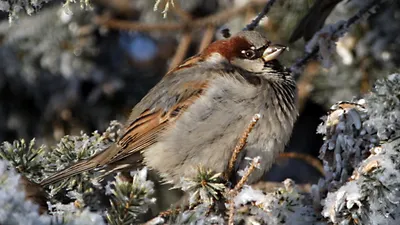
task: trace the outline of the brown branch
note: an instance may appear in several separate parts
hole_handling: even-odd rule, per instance
[[[182,9],[179,3],[180,2],[175,2],[175,6],[173,8],[173,12],[174,10],[175,14],[179,16],[182,20],[187,22],[188,21],[192,21],[192,19],[193,19],[191,14]]]
[[[214,37],[215,29],[215,27],[213,26],[208,26],[205,31],[203,35],[203,37],[200,43],[198,52],[200,53],[201,52],[211,43]]]
[[[322,174],[320,175],[325,175],[325,171],[324,171],[322,163],[316,158],[310,155],[304,153],[292,152],[284,152],[286,153],[281,153],[279,156],[279,158],[288,158],[299,159],[304,161],[308,164],[312,166]]]
[[[242,6],[234,8],[229,8],[218,13],[211,15],[207,17],[201,18],[195,20],[191,20],[179,22],[166,22],[160,23],[148,24],[141,22],[121,20],[112,18],[108,18],[103,16],[95,18],[95,23],[102,26],[112,29],[124,30],[137,31],[147,32],[152,31],[177,31],[185,29],[192,30],[206,27],[210,25],[217,26],[227,21],[232,17],[240,14],[244,12],[250,7],[256,6],[264,4],[268,0],[251,0]]]
[[[234,225],[234,204],[233,200],[230,200],[229,202],[229,206],[228,221],[228,225]]]
[[[131,18],[138,13],[137,9],[136,9],[134,4],[131,3],[131,0],[91,0],[91,4],[92,3],[95,5],[99,5],[102,7],[109,9],[114,12],[120,15],[126,16]]]
[[[192,41],[192,36],[190,32],[185,32],[182,36],[174,56],[173,57],[169,66],[169,70],[170,70],[174,68],[180,64],[184,59],[186,56],[188,50]]]
[[[245,173],[238,183],[236,184],[234,188],[230,190],[228,194],[229,198],[229,211],[228,215],[229,215],[228,223],[229,225],[233,225],[234,223],[234,203],[233,199],[239,192],[247,181],[252,172],[259,166],[260,162],[260,158],[258,157],[257,157],[253,159],[250,165],[246,170]]]
[[[236,145],[232,155],[230,161],[228,165],[228,169],[225,175],[225,179],[227,179],[228,180],[232,173],[234,166],[235,163],[240,152],[241,152],[247,141],[247,139],[250,133],[260,118],[260,116],[259,114],[255,114],[252,119],[250,124],[249,124],[241,137]]]
[[[158,216],[151,219],[144,223],[143,224],[143,225],[147,225],[160,224],[156,222],[161,218],[165,220],[169,220],[167,219],[171,217],[171,216],[182,212],[182,211],[178,206],[178,208],[166,210],[167,211],[160,212]]]
[[[135,31],[140,31],[144,32],[155,31],[155,30],[160,31],[178,31],[183,29],[184,28],[184,24],[176,22],[152,23],[154,24],[148,23],[139,22],[123,20],[110,18],[106,16],[98,16],[94,18],[94,22],[99,25],[112,29],[122,30]]]
[[[253,159],[250,165],[245,172],[243,176],[240,180],[235,186],[233,190],[235,194],[235,192],[239,192],[247,181],[252,172],[259,166],[260,162],[260,158],[258,157],[257,157]]]

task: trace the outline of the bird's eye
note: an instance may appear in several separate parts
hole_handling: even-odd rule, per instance
[[[251,50],[243,50],[242,53],[245,58],[250,59],[254,59],[256,55],[256,52],[254,50],[250,49]]]

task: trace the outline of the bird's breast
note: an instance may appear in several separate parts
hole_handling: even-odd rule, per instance
[[[288,127],[287,123],[281,121],[273,106],[269,107],[268,98],[270,90],[264,87],[252,85],[230,77],[220,77],[211,81],[206,91],[191,105],[187,109],[163,135],[159,142],[144,152],[147,164],[164,174],[166,180],[178,183],[182,174],[190,177],[196,175],[196,167],[201,166],[223,173],[226,169],[234,148],[255,114],[261,114],[260,119],[250,134],[245,148],[246,156],[254,157],[261,156],[266,164],[270,165],[276,152],[282,151],[284,146],[290,135],[284,127]],[[239,167],[248,161],[243,160]]]

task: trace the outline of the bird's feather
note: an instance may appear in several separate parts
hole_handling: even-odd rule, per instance
[[[88,159],[79,162],[53,175],[40,183],[45,186],[60,181],[68,177],[76,175],[89,170],[106,166],[117,167],[122,163],[128,163],[124,159],[128,158],[138,161],[141,159],[140,152],[155,143],[160,134],[173,124],[176,119],[199,97],[206,86],[208,81],[203,79],[196,79],[196,77],[188,78],[192,81],[184,82],[179,82],[180,79],[186,80],[191,74],[185,68],[179,69],[179,68],[167,76],[152,89],[134,108],[129,119],[124,133],[118,142],[101,152]],[[136,164],[141,163],[132,161],[131,164]],[[183,88],[185,92],[178,92]]]

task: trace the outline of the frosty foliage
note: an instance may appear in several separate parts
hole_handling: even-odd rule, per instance
[[[57,145],[36,147],[34,141],[26,142],[22,140],[11,143],[5,142],[0,149],[0,224],[105,224],[129,224],[149,221],[145,224],[226,224],[232,212],[234,224],[390,224],[399,224],[400,216],[399,204],[400,170],[399,158],[400,74],[394,74],[383,80],[378,81],[372,93],[358,102],[341,102],[335,105],[317,131],[325,136],[320,157],[324,165],[325,177],[312,187],[311,193],[300,192],[292,180],[285,180],[284,187],[268,193],[248,186],[235,190],[217,174],[204,168],[199,168],[198,176],[190,180],[182,180],[182,186],[188,197],[183,199],[181,208],[170,207],[170,210],[151,219],[151,207],[156,204],[154,183],[150,181],[146,169],[127,175],[119,174],[108,182],[94,183],[100,171],[83,173],[47,188],[52,197],[49,201],[49,215],[39,215],[37,206],[27,199],[19,181],[19,176],[14,169],[36,182],[78,161],[103,150],[118,138],[121,125],[113,122],[106,132],[64,136]],[[27,96],[32,105],[43,110],[24,114],[6,104],[6,110],[0,109],[0,122],[17,131],[19,136],[29,136],[29,128],[25,122],[35,118],[33,127],[43,132],[43,120],[57,114],[68,117],[68,106],[76,104],[96,104],[101,92],[106,92],[107,73],[113,75],[112,89],[121,89],[123,81],[118,76],[129,73],[116,72],[121,64],[108,69],[94,62],[99,49],[95,38],[98,30],[91,25],[93,11],[83,13],[68,4],[76,1],[68,0],[66,4],[74,15],[55,7],[44,10],[37,16],[19,20],[18,29],[6,23],[0,24],[1,42],[0,55],[5,62],[0,62],[0,91],[11,89],[18,98]],[[400,11],[400,2],[394,1],[391,7],[384,7],[383,12],[364,22],[356,29],[350,29],[350,35],[342,36],[347,28],[342,21],[326,27],[316,34],[306,47],[310,50],[318,46],[324,66],[331,66],[330,76],[324,76],[318,87],[330,98],[324,102],[336,101],[343,96],[356,96],[360,81],[364,76],[370,62],[380,65],[380,73],[371,75],[371,80],[381,76],[399,65],[398,37],[399,23],[383,22],[394,20]],[[201,4],[200,0],[160,0],[154,1],[138,1],[138,22],[159,22],[161,17],[178,1],[184,10],[193,10]],[[49,1],[0,1],[0,10],[8,12],[11,18],[15,18],[22,9],[30,14]],[[331,19],[336,16],[348,18],[357,9],[372,1],[352,0],[347,7],[339,6]],[[88,114],[96,118],[94,123],[100,123],[105,117],[99,107],[86,110],[82,117],[86,118]],[[92,83],[94,91],[89,93],[87,99],[81,99],[81,88],[87,82]],[[284,17],[283,24],[295,20],[279,12],[277,18]],[[151,13],[155,2],[164,13]],[[280,1],[282,7],[290,7],[289,1]],[[81,6],[88,6],[88,0],[80,0]],[[232,1],[220,1],[221,5],[231,5]],[[334,54],[335,47],[341,58]],[[295,1],[300,5],[307,1]],[[169,15],[168,20],[177,19]],[[38,119],[34,116],[46,115]],[[102,103],[103,108],[110,107]]]
[[[372,93],[367,96],[368,106],[367,104],[368,113],[370,117],[366,124],[373,127],[377,130],[377,135],[381,141],[389,141],[396,138],[400,137],[400,74],[391,74],[387,79],[383,80],[378,80],[376,83]]]
[[[98,214],[92,213],[87,210],[80,211],[73,214],[64,214],[60,216],[39,215],[38,206],[31,202],[25,200],[25,194],[19,185],[19,181],[20,177],[10,165],[7,161],[1,160],[0,161],[0,224],[9,225],[30,225],[28,224],[37,225],[74,225],[87,224],[100,225],[104,224],[102,217]]]
[[[108,184],[107,187],[106,194],[112,195],[110,200],[111,206],[107,213],[107,217],[108,223],[112,225],[127,224],[133,224],[139,220],[138,216],[147,212],[150,206],[155,203],[156,199],[152,197],[154,190],[153,188],[154,186],[153,182],[147,180],[147,168],[143,168],[142,170],[133,172],[131,173],[132,181],[126,181],[121,177],[117,175],[114,181]]]
[[[15,168],[31,180],[37,182],[59,170],[79,160],[87,158],[99,151],[103,150],[118,138],[121,126],[121,124],[113,120],[106,131],[100,134],[96,131],[90,136],[82,132],[80,136],[64,136],[56,146],[49,147],[43,146],[36,148],[34,139],[28,146],[24,140],[11,143],[5,142],[0,147],[0,157],[10,161]],[[104,188],[92,182],[96,179],[96,174],[81,173],[62,182],[49,186],[49,192],[55,202],[62,202],[66,200],[73,200],[79,202],[82,208],[85,206],[89,206],[93,209],[101,210],[105,208],[101,203],[104,198]],[[59,205],[55,204],[55,210]]]
[[[320,157],[323,161],[325,172],[325,178],[329,189],[331,189],[341,185],[346,182],[351,175],[355,167],[364,159],[371,148],[377,145],[378,140],[374,128],[364,123],[368,117],[367,111],[361,101],[357,103],[340,102],[331,108],[331,112],[320,126],[318,132],[325,135],[325,140],[320,150]]]
[[[11,22],[18,18],[22,10],[26,13],[26,14],[31,15],[37,12],[43,5],[44,4],[50,2],[54,0],[0,0],[0,11],[4,11],[9,13],[9,21]],[[91,6],[89,0],[79,0],[80,3],[82,8],[86,8]],[[77,0],[66,0],[65,5],[67,8],[69,4],[77,2]]]
[[[43,177],[44,164],[42,160],[43,160],[43,155],[45,150],[45,146],[41,146],[37,148],[35,146],[35,139],[33,139],[27,144],[24,139],[21,140],[17,140],[12,143],[4,142],[0,148],[0,158],[6,160],[10,162],[17,168],[18,172],[22,173],[28,178],[32,180],[37,181]]]
[[[46,154],[47,168],[48,174],[52,174],[55,172],[63,169],[75,162],[88,158],[93,155],[105,149],[110,145],[109,141],[101,134],[96,131],[90,136],[82,132],[80,136],[68,136],[63,137],[59,143],[50,151]],[[65,187],[72,188],[76,185],[77,180],[79,180],[78,183],[87,184],[83,186],[79,186],[79,191],[85,190],[91,184],[87,183],[91,176],[86,173],[82,173],[66,181],[54,188],[55,194],[60,189]]]
[[[10,165],[7,161],[1,160],[0,161],[0,224],[33,224],[49,224],[50,221],[49,218],[41,217],[38,211],[38,206],[31,202],[25,201],[25,195],[23,190],[18,186],[20,177]]]
[[[399,100],[400,74],[393,74],[386,79],[377,81],[373,90],[365,99],[365,108],[357,104],[341,104],[327,119],[321,130],[326,136],[325,144],[321,149],[321,157],[324,161],[327,177],[312,188],[316,194],[327,193],[326,199],[321,201],[323,208],[322,215],[335,224],[398,224],[400,220],[400,211],[397,205],[400,201],[400,163],[398,159],[400,155],[400,143],[399,134],[400,116],[399,112],[400,108]],[[352,149],[359,149],[357,154],[352,153]],[[335,129],[332,136],[329,131]],[[335,154],[328,154],[330,150]],[[332,143],[332,148],[327,147]],[[342,173],[337,170],[341,168]]]
[[[347,182],[344,186],[340,187],[337,191],[328,193],[327,197],[324,201],[324,208],[321,215],[329,218],[332,223],[339,224],[391,224],[395,225],[400,223],[400,210],[398,206],[400,199],[400,167],[398,159],[400,156],[400,139],[384,144],[380,147],[372,149],[373,153],[359,165],[353,176],[351,181]]]
[[[182,190],[190,194],[189,205],[193,205],[199,202],[204,202],[202,203],[210,205],[212,204],[221,197],[220,194],[225,190],[225,186],[222,179],[220,173],[215,173],[211,170],[207,170],[202,167],[198,167],[198,175],[193,179],[182,179],[181,184],[182,182]]]
[[[294,224],[398,224],[400,220],[400,211],[397,205],[400,201],[400,165],[398,159],[400,155],[400,139],[398,135],[400,102],[399,98],[400,74],[393,74],[386,79],[377,82],[373,91],[362,100],[355,103],[349,102],[341,102],[332,107],[331,111],[319,128],[319,132],[325,136],[320,156],[323,161],[326,176],[313,186],[310,193],[300,192],[292,180],[284,180],[284,187],[278,188],[274,191],[266,193],[246,185],[242,188],[231,187],[221,178],[221,174],[216,174],[206,169],[199,168],[198,176],[190,180],[182,180],[182,186],[189,196],[182,203],[182,208],[173,207],[168,211],[152,219],[146,214],[156,202],[154,183],[148,179],[146,169],[134,172],[129,176],[118,174],[112,182],[94,184],[89,181],[99,175],[95,172],[80,175],[49,188],[48,192],[63,193],[61,198],[57,193],[50,200],[49,212],[51,216],[40,216],[37,211],[38,207],[25,199],[24,193],[18,185],[19,176],[3,160],[0,164],[1,179],[0,200],[7,204],[13,204],[17,209],[13,213],[24,213],[21,217],[1,217],[8,213],[9,207],[0,208],[0,219],[13,221],[8,224],[21,224],[27,221],[39,221],[32,224],[47,224],[51,221],[57,221],[61,224],[102,223],[104,214],[109,224],[137,223],[148,221],[147,224],[224,224],[231,219],[236,224]],[[51,167],[59,169],[79,159],[88,157],[108,145],[110,141],[115,141],[119,134],[119,125],[113,122],[108,130],[101,134],[94,132],[91,136],[84,134],[80,136],[67,136],[55,147],[49,147],[53,153],[47,151],[45,146],[36,149],[33,143],[26,145],[24,141],[3,144],[1,153],[2,159],[9,159],[15,168],[32,168],[48,172],[32,173],[33,178],[49,172]],[[48,163],[39,168],[36,161],[25,159],[21,151],[26,151],[34,159],[41,159]],[[89,213],[85,207],[89,207],[98,214]],[[22,170],[26,175],[30,173]]]
[[[259,190],[255,190],[248,186],[247,186],[235,197],[234,202],[236,209],[237,207],[236,220],[238,223],[243,222],[246,224],[251,224],[255,222],[259,224],[266,224],[277,225],[281,224],[296,225],[303,225],[316,223],[318,218],[314,211],[311,202],[304,196],[297,191],[293,182],[288,179],[283,182],[286,184],[284,188],[280,188],[274,192],[270,193],[264,193]]]

